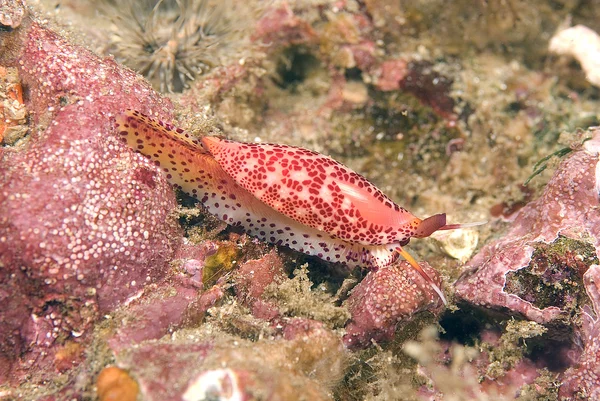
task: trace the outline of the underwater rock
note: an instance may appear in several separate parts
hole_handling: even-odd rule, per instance
[[[408,73],[408,63],[404,60],[387,60],[381,64],[378,71],[376,84],[378,89],[382,91],[386,91],[399,90],[403,81],[406,77]]]
[[[136,107],[167,120],[172,116],[172,104],[158,95],[132,71],[119,66],[111,59],[103,60],[81,47],[71,45],[54,33],[25,17],[20,26],[12,31],[0,31],[0,65],[16,67],[26,90],[25,102],[36,128],[24,146],[0,149],[0,302],[4,306],[0,311],[0,382],[18,378],[20,368],[33,375],[32,363],[41,372],[54,364],[53,348],[69,340],[82,341],[94,321],[163,276],[168,268],[168,262],[182,235],[170,214],[176,205],[173,191],[159,170],[144,158],[134,154],[112,137],[113,116],[127,107]]]
[[[600,377],[598,373],[600,362],[600,322],[597,317],[600,312],[600,266],[592,265],[584,275],[585,289],[593,304],[593,312],[587,308],[584,309],[583,318],[583,324],[580,330],[584,348],[583,353],[574,367],[568,369],[564,374],[559,392],[560,399],[587,399],[591,400],[600,399]]]
[[[328,328],[321,322],[312,319],[302,318],[293,318],[282,321],[283,328],[282,333],[283,340],[278,340],[280,348],[286,352],[288,361],[294,361],[293,368],[307,376],[323,384],[331,385],[343,377],[347,357],[342,340],[335,332]],[[277,342],[272,344],[266,344],[267,347],[277,346]]]
[[[468,264],[469,268],[456,283],[456,294],[464,300],[477,305],[494,308],[503,308],[542,324],[564,317],[566,309],[581,292],[581,288],[576,284],[564,287],[566,283],[578,277],[596,260],[598,247],[600,243],[600,217],[597,212],[598,206],[598,153],[600,149],[600,130],[593,130],[593,137],[561,163],[540,198],[528,204],[516,213],[513,223],[504,237],[485,246]],[[532,258],[537,249],[549,261],[557,257],[555,270],[551,263],[532,264]],[[556,299],[552,288],[562,285],[561,297]],[[566,237],[566,244],[557,242]],[[552,249],[557,248],[552,255],[547,251]]]
[[[400,86],[403,91],[410,93],[418,99],[423,104],[431,107],[439,115],[449,120],[456,120],[456,116],[454,112],[455,101],[451,96],[452,83],[451,79],[436,72],[430,62],[420,61],[411,61],[406,67],[405,77],[400,81]]]
[[[33,115],[36,123],[48,123],[65,105],[80,106],[93,105],[101,115],[106,127],[113,127],[108,118],[128,107],[134,107],[163,120],[171,120],[173,110],[171,102],[156,92],[134,72],[117,64],[112,58],[101,59],[83,47],[71,45],[57,34],[26,17],[18,28],[8,32],[1,32],[0,41],[2,48],[0,55],[0,64],[6,67],[16,66],[24,86],[29,89],[25,100],[28,108]]]
[[[23,102],[23,90],[17,73],[16,68],[6,68],[0,65],[0,143],[11,146],[27,135],[28,131],[27,116],[27,110]]]
[[[433,400],[444,400],[450,395],[458,400],[556,400],[557,387],[554,383],[555,376],[544,369],[540,369],[539,361],[534,362],[523,354],[522,343],[528,339],[542,334],[546,329],[534,322],[520,322],[513,320],[508,323],[502,336],[498,331],[485,329],[481,333],[481,339],[475,347],[461,345],[453,341],[440,340],[437,328],[433,326],[426,327],[419,335],[419,341],[410,340],[403,343],[403,351],[418,362],[417,374],[421,383],[424,378],[426,383],[419,388],[420,399]],[[532,396],[532,393],[540,397]]]
[[[442,302],[439,296],[418,272],[406,261],[402,261],[398,266],[389,267],[369,272],[365,278],[354,288],[345,303],[351,314],[351,319],[346,326],[346,333],[344,337],[344,344],[351,349],[357,349],[367,347],[373,341],[387,341],[392,339],[398,325],[409,320],[419,311],[430,310],[435,313],[441,312]],[[437,285],[441,287],[441,279],[438,273],[425,262],[421,262],[421,266]]]
[[[454,107],[455,103],[450,94],[452,85],[452,80],[444,76],[433,70],[431,63],[423,61],[411,61],[396,59],[398,60],[390,59],[382,62],[378,69],[375,70],[376,82],[376,87],[383,92],[388,91],[401,90],[411,94],[417,98],[423,105],[429,106],[438,114],[444,118],[451,120],[456,120],[454,113]]]
[[[279,283],[286,278],[283,268],[283,262],[274,250],[261,258],[248,261],[241,265],[236,272],[235,286],[236,296],[240,302],[250,308],[256,317],[270,319],[274,318],[277,314],[277,307],[270,302],[262,299],[261,298],[267,286],[273,282]]]
[[[479,233],[476,229],[471,229],[465,228],[467,229],[453,230],[455,231],[434,233],[431,237],[438,242],[445,254],[464,263],[472,256],[477,246],[479,238]]]
[[[190,383],[182,396],[183,401],[196,401],[213,399],[218,400],[241,400],[239,401],[255,399],[250,395],[245,393],[245,389],[254,385],[254,380],[252,373],[244,370],[235,370],[228,368],[224,369],[218,369],[208,370],[201,373]]]
[[[107,341],[112,351],[118,353],[123,349],[150,339],[158,339],[180,327],[188,318],[187,310],[190,304],[199,294],[198,288],[190,281],[180,276],[176,276],[167,281],[156,285],[148,286],[144,294],[139,298],[133,301],[117,315],[119,322],[115,335]]]
[[[214,352],[214,344],[206,341],[187,344],[175,344],[167,343],[163,344],[149,341],[127,350],[116,356],[119,367],[127,369],[138,382],[142,399],[149,401],[158,400],[164,401],[181,400],[187,384],[194,377],[194,373],[200,371],[208,355]]]
[[[444,399],[444,395],[451,394],[459,399],[472,400],[482,399],[505,400],[513,400],[519,395],[523,396],[524,387],[537,386],[535,382],[540,375],[535,364],[528,359],[524,359],[518,362],[513,366],[502,368],[503,372],[500,377],[493,377],[488,374],[490,363],[485,352],[477,354],[459,346],[442,343],[441,346],[443,355],[452,355],[452,359],[437,364],[433,362],[420,369],[419,373],[428,379],[429,383],[421,387],[419,393],[424,399],[433,400]],[[428,352],[421,348],[411,345],[409,352]],[[537,388],[536,394],[544,394],[545,388]]]
[[[187,238],[184,238],[182,246],[178,250],[174,258],[182,263],[181,268],[188,276],[191,283],[199,288],[203,288],[203,278],[204,266],[206,258],[216,253],[217,245],[212,241],[204,241],[199,244],[193,244],[188,242]]]
[[[264,16],[258,22],[252,39],[259,40],[270,45],[307,43],[316,40],[316,35],[313,29],[308,22],[295,15],[291,7],[286,3],[282,3],[280,6],[272,8],[266,11]]]
[[[362,71],[371,71],[377,62],[376,53],[376,45],[373,40],[363,39],[360,43],[347,45],[346,47],[352,55],[352,59],[355,64],[356,68]]]
[[[306,336],[298,333],[289,340],[284,339],[251,341],[238,338],[234,341],[222,334],[212,338],[197,339],[190,343],[191,332],[180,339],[177,344],[151,341],[125,351],[117,356],[117,365],[129,371],[139,384],[143,400],[204,400],[208,394],[214,399],[256,399],[257,395],[263,400],[297,399],[302,398],[314,400],[328,399],[327,388],[342,377],[346,357],[339,337],[329,330],[312,328]],[[232,394],[237,394],[239,398],[231,398]],[[189,340],[181,344],[184,338]]]

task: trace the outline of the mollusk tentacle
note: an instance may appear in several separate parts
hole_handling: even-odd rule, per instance
[[[434,232],[438,230],[446,225],[446,213],[437,214],[425,219],[419,221],[414,237],[418,238],[424,238],[430,236]]]
[[[405,250],[401,247],[397,247],[396,250],[405,260],[409,262],[412,267],[419,273],[432,288],[440,298],[445,306],[447,305],[447,301],[441,289],[421,267],[412,256]]]

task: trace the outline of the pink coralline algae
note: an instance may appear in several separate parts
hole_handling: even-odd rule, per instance
[[[562,399],[575,400],[573,399],[590,400],[600,399],[600,374],[599,370],[600,362],[600,322],[597,317],[600,312],[600,266],[592,265],[584,275],[584,280],[586,291],[592,302],[594,311],[586,309],[583,314],[583,326],[580,331],[584,346],[584,351],[575,367],[568,369],[564,374],[559,394]]]
[[[455,103],[450,94],[452,83],[450,79],[434,71],[430,63],[421,61],[409,61],[397,59],[391,59],[383,62],[373,73],[377,76],[376,87],[382,91],[387,91],[402,90],[413,95],[425,105],[429,106],[438,114],[446,119],[455,120],[454,109]]]
[[[269,44],[278,43],[290,44],[307,43],[316,39],[315,33],[309,23],[296,16],[290,6],[285,3],[281,6],[268,10],[258,24],[253,38]]]
[[[123,312],[126,317],[121,320],[121,324],[115,329],[115,334],[107,342],[112,351],[117,353],[143,341],[160,338],[186,324],[188,320],[188,308],[197,306],[191,302],[198,297],[200,292],[193,282],[185,277],[176,275],[170,278],[168,283],[162,282],[156,285],[149,285],[140,298],[133,300]]]
[[[469,270],[456,282],[456,293],[460,298],[477,305],[495,308],[505,308],[512,312],[542,324],[564,317],[565,312],[563,303],[552,305],[543,299],[543,292],[531,291],[524,297],[514,290],[520,286],[509,281],[514,275],[526,271],[532,260],[536,247],[549,245],[560,237],[572,238],[583,243],[590,242],[597,250],[600,243],[600,215],[598,215],[598,152],[600,148],[600,131],[594,130],[592,139],[584,143],[582,148],[573,152],[560,166],[546,187],[541,197],[522,208],[516,215],[509,231],[503,238],[485,246],[468,264]],[[565,263],[580,274],[583,267]],[[578,259],[589,259],[589,255],[579,254]],[[566,270],[562,272],[549,272],[553,274],[565,274]],[[587,264],[591,264],[589,260],[585,260]]]
[[[259,393],[262,400],[281,400],[308,399],[312,400],[331,399],[325,395],[327,388],[341,379],[346,357],[340,338],[331,330],[325,328],[318,322],[302,319],[291,319],[285,325],[283,335],[268,341],[262,340],[250,341],[239,338],[233,343],[226,338],[195,338],[174,334],[179,341],[175,344],[162,341],[148,341],[124,351],[116,356],[118,366],[127,369],[138,381],[142,398],[146,400],[187,400],[224,399],[254,400]]]
[[[277,307],[274,303],[262,299],[263,294],[268,285],[275,283],[279,283],[286,279],[282,261],[275,251],[271,251],[270,253],[258,259],[248,261],[241,265],[236,272],[235,286],[236,296],[240,302],[250,308],[255,317],[267,320],[271,320],[277,317],[279,314]]]
[[[346,303],[351,315],[351,320],[346,326],[346,333],[344,337],[344,344],[351,349],[363,348],[371,344],[371,340],[380,341],[387,341],[392,339],[399,324],[408,321],[417,313],[428,309],[435,313],[440,313],[442,304],[441,300],[431,286],[408,263],[403,261],[396,267],[389,267],[369,272],[365,278],[354,288]],[[425,262],[421,262],[421,266],[437,285],[441,285],[441,279],[438,273]]]
[[[408,69],[407,62],[403,60],[389,60],[382,63],[378,71],[378,75],[377,86],[380,90],[385,91],[399,90],[402,83],[408,73]]]
[[[267,286],[274,282],[281,282],[286,277],[283,268],[283,262],[274,250],[259,259],[250,260],[241,265],[236,273],[237,277],[235,286],[238,297],[243,303],[250,305],[262,296]]]
[[[25,102],[40,130],[32,133],[26,146],[20,149],[0,149],[0,305],[0,382],[17,379],[22,369],[43,368],[53,364],[52,346],[82,339],[94,321],[163,276],[168,267],[167,263],[181,236],[175,222],[169,216],[176,204],[173,192],[161,173],[148,161],[132,152],[113,138],[114,116],[125,107],[134,105],[148,113],[170,119],[173,108],[132,72],[119,66],[111,60],[102,60],[83,48],[70,45],[57,35],[26,18],[17,29],[0,33],[0,65],[17,67],[27,91]]]

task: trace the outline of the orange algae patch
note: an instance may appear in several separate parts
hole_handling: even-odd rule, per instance
[[[96,383],[97,389],[97,394],[100,401],[136,401],[139,390],[139,387],[136,381],[124,370],[114,366],[110,366],[103,369],[98,376]]]

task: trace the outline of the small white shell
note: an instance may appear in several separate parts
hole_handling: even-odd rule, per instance
[[[471,257],[477,246],[479,235],[478,231],[473,229],[462,229],[460,230],[455,230],[444,232],[437,232],[432,235],[432,238],[439,242],[443,250],[447,255],[464,263]]]
[[[243,401],[244,395],[240,388],[238,380],[238,374],[234,371],[230,369],[216,369],[206,371],[199,374],[188,386],[182,397],[183,401],[201,401],[208,400],[231,401]]]

